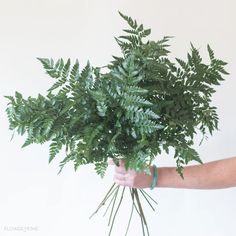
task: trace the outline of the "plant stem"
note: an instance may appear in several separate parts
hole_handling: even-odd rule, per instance
[[[154,208],[148,199],[147,198],[142,191],[140,191],[143,196],[149,205],[152,209],[154,212],[155,210]]]
[[[103,218],[105,216],[113,201],[116,195],[114,193],[109,203],[107,208],[106,209],[106,210],[103,215]],[[116,188],[117,188],[117,187],[116,186]]]
[[[158,204],[147,192],[141,189],[139,190],[148,197],[156,204]]]
[[[139,211],[135,202],[134,195],[134,191],[133,190],[135,189],[131,188],[130,187],[131,190],[132,200],[134,204],[136,212],[137,212],[140,218],[141,218],[141,215]]]
[[[115,197],[113,203],[110,215],[108,223],[108,227],[110,224],[111,220],[114,208],[117,197],[119,191],[119,187],[120,187],[119,185],[115,193]]]
[[[141,219],[142,219],[147,231],[148,235],[149,236],[149,234],[150,236],[149,231],[146,219],[145,218],[145,217],[142,207],[139,197],[138,192],[138,190],[136,189],[134,190],[136,199],[139,209],[141,215]]]
[[[119,209],[122,202],[125,189],[125,187],[123,187],[123,189],[120,200],[115,213],[113,217],[112,223],[110,229],[109,235],[108,236],[112,235],[111,234],[115,219],[116,219],[116,215],[117,215]]]
[[[89,218],[90,219],[97,213],[100,208],[104,205],[106,201],[109,197],[111,195],[109,195],[112,190],[112,194],[113,193],[112,189],[114,188],[115,184],[116,183],[114,183],[109,190],[102,201],[99,205],[97,209],[95,211]]]
[[[132,205],[131,212],[128,223],[126,231],[125,236],[127,236],[127,235],[130,225],[133,213],[134,207],[135,206],[133,194],[131,193],[131,189],[130,191],[132,200]]]

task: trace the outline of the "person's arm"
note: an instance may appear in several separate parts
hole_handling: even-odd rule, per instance
[[[183,172],[184,178],[183,180],[176,171],[176,167],[162,167],[158,168],[158,176],[157,187],[177,188],[200,189],[216,189],[223,188],[236,187],[236,156],[231,158],[209,162],[201,165],[197,165],[185,167]],[[136,173],[135,171],[131,170],[126,171],[122,162],[119,167],[115,167],[114,181],[118,184],[125,186],[133,187],[138,188],[150,188],[152,180],[152,176],[147,175],[143,173]],[[153,169],[154,168],[150,167],[152,173]]]

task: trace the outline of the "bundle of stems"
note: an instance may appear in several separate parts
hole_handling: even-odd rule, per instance
[[[146,201],[153,211],[155,211],[153,204],[157,204],[157,203],[145,190],[141,189],[125,187],[123,187],[114,183],[109,190],[101,202],[98,206],[96,210],[90,217],[91,218],[103,207],[107,204],[106,210],[105,211],[103,215],[104,217],[110,209],[108,224],[110,228],[108,236],[110,236],[118,213],[121,205],[124,198],[125,190],[127,190],[131,196],[132,204],[130,215],[128,222],[127,228],[126,229],[125,236],[128,234],[128,230],[129,230],[134,211],[135,210],[140,218],[142,228],[142,232],[143,236],[150,236],[149,229],[146,218],[144,212],[142,202],[142,198],[141,200],[140,196]]]

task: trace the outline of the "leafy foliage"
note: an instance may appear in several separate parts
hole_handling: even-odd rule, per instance
[[[107,159],[112,157],[116,164],[119,158],[126,159],[126,168],[132,168],[138,171],[147,171],[149,165],[155,157],[164,151],[168,153],[170,148],[174,149],[178,172],[182,176],[183,167],[193,160],[201,163],[198,153],[192,148],[194,136],[198,129],[205,136],[208,131],[211,135],[218,125],[218,118],[215,107],[211,105],[212,96],[215,92],[214,87],[224,80],[222,76],[228,74],[223,67],[227,64],[216,58],[212,49],[207,45],[210,63],[204,64],[198,50],[192,45],[186,61],[177,58],[174,62],[169,59],[168,43],[171,37],[164,36],[160,41],[151,41],[146,39],[151,33],[151,29],[146,29],[131,18],[120,13],[121,17],[128,23],[129,29],[124,29],[125,35],[117,37],[116,40],[122,51],[122,56],[113,56],[113,60],[106,66],[106,73],[102,68],[92,67],[88,61],[84,69],[80,70],[78,60],[72,65],[69,58],[66,62],[62,59],[56,60],[38,57],[47,74],[56,81],[48,90],[48,94],[44,96],[39,94],[37,98],[30,97],[26,99],[17,91],[14,96],[5,96],[10,100],[7,110],[11,130],[15,130],[21,135],[28,134],[23,147],[33,143],[42,143],[51,141],[49,162],[53,160],[63,147],[66,147],[66,156],[60,164],[61,170],[67,162],[72,161],[76,169],[83,164],[94,163],[97,173],[103,176],[107,166]]]

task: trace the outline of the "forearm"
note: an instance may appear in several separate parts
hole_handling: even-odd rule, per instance
[[[200,189],[216,189],[221,188],[236,187],[236,157],[226,159],[207,163],[201,165],[197,165],[185,167],[184,172],[183,170],[184,179],[181,178],[174,167],[168,167],[158,168],[158,172],[159,178],[158,177],[157,187],[181,188]]]

